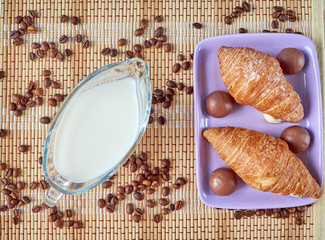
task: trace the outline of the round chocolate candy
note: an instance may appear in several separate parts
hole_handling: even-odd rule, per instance
[[[234,192],[236,188],[237,184],[237,179],[235,174],[233,170],[226,168],[220,168],[215,170],[214,170],[210,176],[209,183],[211,189],[214,194],[221,196],[227,196]]]
[[[284,74],[295,74],[301,71],[303,68],[305,64],[305,57],[303,53],[299,50],[295,48],[285,48],[276,57],[279,62]]]
[[[305,128],[298,126],[292,126],[287,128],[282,132],[282,133],[280,137],[282,140],[286,141],[288,145],[290,150],[295,153],[299,153],[305,151],[308,147],[310,143],[310,136],[308,132]]]
[[[227,116],[233,109],[234,105],[234,100],[232,96],[228,93],[223,91],[215,91],[211,93],[210,93],[207,98],[205,104],[206,102],[206,109],[209,115],[210,115],[216,118],[219,118]]]

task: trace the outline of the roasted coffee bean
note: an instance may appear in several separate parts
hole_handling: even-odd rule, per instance
[[[142,36],[144,34],[144,30],[142,28],[138,28],[140,29],[136,29],[134,32],[134,35],[137,36]]]
[[[157,214],[153,216],[155,217],[153,219],[155,223],[158,223],[162,221],[162,217],[161,214]]]
[[[19,200],[17,199],[12,199],[10,202],[11,205],[15,207],[15,205],[16,207],[19,202]]]
[[[179,184],[173,184],[173,188],[177,190],[178,189],[181,187]]]
[[[295,16],[289,16],[289,20],[290,22],[294,22],[297,21],[297,17]]]
[[[163,43],[167,41],[167,36],[163,34],[164,35],[162,35],[157,39],[162,42],[163,42]]]
[[[192,94],[193,92],[193,86],[188,86],[190,87],[186,87],[185,92],[188,94]]]
[[[271,24],[272,28],[275,29],[279,28],[279,22],[277,20],[273,20]]]
[[[225,22],[228,26],[229,25],[232,23],[232,17],[228,16],[226,16],[225,18]]]
[[[111,57],[116,57],[118,53],[119,52],[115,49],[111,49],[110,54]]]
[[[7,133],[7,130],[3,129],[0,129],[0,138],[2,138],[6,137]]]
[[[177,56],[177,60],[181,61],[185,60],[185,58],[183,54],[178,54]]]
[[[13,45],[15,46],[19,46],[23,44],[23,39],[19,38],[17,38],[13,40]]]
[[[73,220],[69,220],[66,222],[66,226],[69,228],[73,226],[74,225],[74,221]]]
[[[180,200],[176,202],[175,205],[175,210],[180,210],[183,206],[184,205],[183,201]]]
[[[152,188],[148,188],[147,190],[147,194],[151,195],[152,194],[156,191]]]
[[[43,51],[48,51],[49,49],[49,45],[45,40],[43,43],[42,41],[41,48]]]
[[[139,216],[143,215],[144,212],[142,208],[135,208],[134,211],[135,215],[139,215]]]
[[[158,40],[155,46],[156,49],[157,47],[157,49],[162,47],[163,46],[163,42],[159,40],[159,42]]]
[[[171,52],[172,50],[172,45],[169,43],[168,43],[164,45],[164,51],[167,52]]]
[[[79,43],[81,43],[83,39],[83,36],[81,34],[77,34],[75,38],[76,38],[76,42]]]
[[[128,58],[133,58],[134,57],[134,53],[133,52],[128,50],[128,51],[125,52],[125,56]]]
[[[155,89],[153,93],[154,95],[158,96],[162,96],[163,95],[163,91],[160,89]]]
[[[80,22],[80,18],[79,18],[76,16],[72,16],[71,19],[71,23],[74,25],[78,25]]]
[[[52,87],[56,89],[60,88],[60,83],[56,81],[51,81],[51,87]],[[55,97],[54,99],[56,100]]]
[[[180,178],[177,178],[176,183],[180,185],[185,185],[186,184],[186,180],[182,177],[178,177]]]
[[[40,122],[43,124],[49,124],[51,121],[49,117],[43,116],[45,117],[41,117],[40,120]]]
[[[28,98],[24,96],[20,99],[20,103],[24,105],[26,105],[28,101]]]
[[[38,49],[36,52],[37,57],[42,58],[44,58],[44,52],[42,50]]]
[[[66,35],[62,35],[59,39],[59,43],[64,44],[62,43],[66,43],[69,39]]]
[[[154,175],[159,175],[160,172],[158,167],[154,167],[156,168],[153,168],[152,173]]]
[[[90,44],[90,41],[89,40],[85,40],[83,43],[83,48],[89,48]]]
[[[37,18],[37,12],[34,10],[28,10],[28,13],[29,15],[32,19]]]
[[[125,193],[127,194],[131,194],[133,190],[133,186],[131,185],[127,185],[125,188]]]
[[[131,172],[135,172],[137,169],[137,165],[138,164],[135,163],[131,164],[130,169]]]
[[[133,48],[134,51],[137,52],[141,52],[142,48],[141,45],[137,44],[135,44]]]
[[[288,16],[294,16],[294,11],[292,10],[287,10],[286,13]]]
[[[115,209],[115,205],[108,204],[106,207],[106,209],[109,213],[113,213]]]
[[[255,212],[251,210],[248,210],[244,212],[244,215],[247,217],[252,217],[255,213]]]
[[[50,42],[49,45],[50,50],[51,49],[55,49],[56,45],[54,42]]]
[[[16,110],[17,106],[14,102],[11,102],[9,105],[9,110],[12,111]]]
[[[242,3],[242,8],[245,10],[243,11],[250,12],[251,11],[251,7],[250,4],[245,1],[245,2]]]
[[[196,22],[194,23],[193,23],[192,27],[193,25],[193,28],[197,29],[201,29],[203,27],[201,23]]]
[[[162,36],[163,32],[164,32],[164,28],[163,27],[159,27],[155,30],[154,35],[154,37],[158,38],[158,37]]]
[[[14,169],[13,170],[13,177],[16,178],[20,176],[21,170],[20,168],[16,168]]]
[[[236,6],[235,9],[238,13],[243,13],[244,11],[244,9],[242,7],[238,6]]]
[[[18,147],[18,151],[20,152],[24,152],[23,153],[28,151],[28,146],[26,145],[21,145]]]
[[[301,32],[295,32],[293,33],[303,35],[303,33]]]
[[[50,51],[49,56],[52,58],[56,58],[57,54],[58,54],[58,50],[56,49],[54,49]]]
[[[278,21],[284,22],[288,19],[287,18],[285,14],[280,14],[278,18],[280,20]]]
[[[110,48],[104,48],[103,50],[102,48],[101,54],[105,56],[108,55],[109,55],[110,51],[111,51]]]
[[[66,216],[67,218],[71,218],[73,215],[73,211],[70,209],[66,209]]]
[[[163,208],[162,211],[162,215],[168,215],[170,213],[170,209],[168,208]]]
[[[158,96],[157,98],[157,102],[161,103],[165,102],[166,98],[165,96]]]
[[[55,215],[58,211],[57,207],[55,206],[53,207],[51,207],[50,210],[50,215]]]
[[[171,210],[169,211],[174,211],[175,209],[175,205],[174,204],[170,204],[169,209]]]
[[[30,190],[34,190],[38,187],[39,183],[34,181],[30,184],[30,187],[29,185]]]
[[[7,164],[5,163],[0,163],[0,170],[5,170],[7,166]]]
[[[39,183],[40,186],[42,190],[46,190],[48,187],[48,185],[46,181],[45,180],[41,180]]]
[[[295,221],[296,225],[302,225],[304,223],[303,219],[296,219],[296,223]]]
[[[159,116],[157,120],[157,121],[160,125],[164,125],[166,120],[165,119],[163,116]]]
[[[274,208],[276,209],[272,209],[273,213],[279,213],[281,210],[281,208]]]
[[[29,99],[33,97],[33,93],[30,91],[28,91],[25,93],[25,97]]]
[[[29,197],[27,196],[23,196],[22,199],[23,202],[27,204],[29,204],[31,201]]]
[[[274,217],[278,219],[279,218],[281,218],[281,216],[280,212],[276,212],[275,214],[274,212]]]
[[[4,173],[6,178],[8,178],[12,176],[13,172],[13,168],[9,168],[4,172],[6,173]]]
[[[81,229],[83,227],[83,223],[81,221],[78,221],[74,222],[73,228],[76,229]]]
[[[25,187],[25,183],[21,181],[18,181],[17,184],[17,189],[20,190],[24,189]]]
[[[30,81],[27,88],[28,90],[28,93],[32,93],[31,94],[33,93],[31,91],[35,89],[35,83],[32,81]],[[26,91],[25,97],[27,93]],[[33,95],[30,96],[32,97]]]
[[[148,20],[144,19],[143,18],[140,22],[140,28],[144,29],[147,28],[148,22]]]
[[[281,209],[280,214],[282,218],[286,218],[289,217],[289,214],[287,210],[285,209]]]
[[[175,93],[173,89],[171,88],[167,88],[165,94],[168,95],[175,95]]]
[[[14,225],[18,225],[19,223],[19,218],[15,216],[11,219],[14,219],[12,221]]]
[[[27,27],[27,32],[31,34],[36,34],[37,32],[37,28],[33,25],[31,25]]]
[[[177,63],[173,65],[172,69],[173,73],[177,73],[179,71],[180,67],[181,67],[179,63]]]
[[[2,178],[1,181],[0,181],[3,186],[6,186],[9,182],[7,178]]]
[[[169,204],[169,200],[164,198],[160,198],[158,201],[159,204],[163,206],[165,206]]]
[[[60,228],[64,227],[63,226],[63,223],[61,219],[56,219],[54,223],[55,227]]]
[[[20,103],[17,105],[17,109],[21,111],[22,111],[26,110],[26,106]]]
[[[51,75],[51,71],[49,70],[43,70],[42,75],[45,76],[50,76]]]
[[[28,26],[27,23],[26,24],[23,20],[20,24],[20,28],[24,30],[26,30]]]
[[[155,201],[151,199],[149,200],[147,200],[146,205],[147,207],[152,208],[155,206]]]
[[[161,173],[164,174],[168,173],[169,172],[169,168],[165,167],[162,167],[160,170]]]
[[[145,180],[144,179],[143,184],[147,187],[151,186],[151,181],[149,180]]]
[[[18,29],[18,30],[21,35],[22,36],[26,34],[26,30],[25,30],[21,28]]]
[[[72,55],[72,51],[69,49],[65,49],[64,51],[64,55],[68,57]]]
[[[33,50],[34,49],[37,49],[41,47],[41,45],[39,43],[33,42],[31,46]]]
[[[151,46],[151,44],[149,40],[145,40],[144,43],[144,47],[146,48],[150,48]]]
[[[117,197],[113,196],[112,197],[109,203],[110,204],[115,206],[116,204],[117,206],[118,201]]]
[[[273,214],[273,210],[271,209],[266,209],[265,212],[266,216],[271,216]]]
[[[182,66],[183,70],[188,70],[191,66],[191,65],[189,61],[185,61]]]
[[[38,106],[42,105],[43,103],[43,98],[41,97],[36,97],[35,101]]]
[[[241,33],[247,33],[247,30],[244,28],[239,28],[238,32]]]
[[[35,205],[37,206],[32,207],[32,211],[33,213],[37,213],[41,211],[42,207],[39,205]]]
[[[138,186],[140,183],[137,181],[133,180],[131,183],[133,187],[136,186]]]
[[[141,218],[141,216],[135,214],[135,215],[132,216],[132,220],[137,223],[140,222]]]
[[[167,108],[171,107],[171,102],[164,102],[162,106],[164,109],[169,109]]]
[[[19,103],[21,99],[23,96],[19,94],[13,94],[12,96],[14,101],[18,103]]]
[[[2,189],[2,194],[7,195],[8,195],[12,192],[8,189]]]
[[[264,33],[268,33],[272,31],[264,29],[262,32]]]
[[[137,174],[136,180],[139,182],[142,182],[145,178],[144,174]]]
[[[286,208],[286,209],[289,213],[294,214],[296,210],[296,207],[292,207],[290,208]]]
[[[158,100],[157,102],[157,97],[156,96],[152,96],[152,102],[153,106],[155,104],[157,104]]]
[[[69,17],[66,15],[62,15],[60,18],[61,23],[65,23],[69,21]]]
[[[276,19],[279,18],[279,17],[281,13],[276,11],[272,13],[272,17]]]
[[[57,102],[54,98],[50,98],[49,100],[48,98],[48,104],[53,107],[57,106]]]
[[[106,206],[106,202],[105,199],[98,199],[97,203],[99,208],[104,208]]]
[[[281,12],[283,11],[283,7],[277,6],[275,6],[273,7],[274,11]]]
[[[21,16],[16,16],[15,19],[15,23],[18,24],[22,22],[23,21],[23,17]]]
[[[153,38],[149,39],[149,41],[151,45],[155,45],[156,44],[158,40],[156,38]]]
[[[15,39],[19,37],[20,35],[19,31],[15,30],[13,32],[12,30],[9,34],[9,36],[11,39]]]
[[[19,209],[15,209],[12,211],[14,216],[17,217],[21,216],[20,215],[20,210]]]
[[[120,185],[117,189],[117,192],[122,194],[125,193],[125,188],[121,186]]]
[[[102,185],[102,187],[106,189],[111,187],[113,185],[112,181],[108,180],[109,181],[105,181]]]
[[[135,192],[133,195],[133,196],[136,200],[141,201],[145,198],[144,197],[143,193],[139,192]]]
[[[164,196],[168,196],[170,192],[170,188],[168,187],[164,187],[162,190],[162,195]]]
[[[293,33],[295,32],[291,29],[286,29],[285,32],[288,33]]]
[[[126,213],[128,214],[132,214],[134,211],[134,205],[132,203],[128,203],[126,206]]]
[[[296,219],[300,219],[302,216],[302,215],[301,211],[297,210],[294,212],[294,216]]]
[[[163,20],[163,16],[161,15],[157,15],[158,16],[155,16],[154,20],[156,21],[154,22],[161,23]]]
[[[162,162],[162,166],[165,167],[170,167],[170,160],[166,159],[163,159]]]

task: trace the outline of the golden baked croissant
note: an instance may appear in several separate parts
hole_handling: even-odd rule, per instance
[[[218,52],[221,75],[225,85],[228,89],[230,93],[239,104],[250,105],[262,112],[267,121],[271,123],[278,123],[282,121],[295,123],[300,121],[304,115],[303,108],[300,102],[300,98],[284,75],[278,61],[272,55],[263,53],[251,48],[243,47],[221,47]]]
[[[321,188],[298,157],[297,157],[290,151],[286,142],[269,135],[255,131],[242,128],[228,127],[221,127],[219,128],[210,128],[204,131],[203,135],[213,146],[225,163],[235,171],[242,180],[250,186],[260,191],[277,193],[282,195],[303,196],[315,198],[320,198],[321,194]]]

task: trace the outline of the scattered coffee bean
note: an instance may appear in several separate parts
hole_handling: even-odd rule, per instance
[[[43,70],[42,75],[45,76],[50,76],[51,75],[51,71],[49,70]]]
[[[61,23],[65,23],[69,21],[69,17],[66,15],[62,15],[60,18]]]
[[[164,28],[163,27],[159,27],[155,30],[154,35],[154,37],[158,38],[158,37],[162,36],[163,32],[164,32]]]
[[[83,44],[83,48],[89,48],[90,45],[90,41],[89,40],[85,40]]]
[[[278,12],[276,11],[272,13],[272,17],[276,19],[279,18],[279,17],[281,13],[282,12]]]
[[[285,32],[288,33],[293,33],[295,32],[291,29],[286,29]]]
[[[115,209],[115,206],[114,205],[108,204],[106,207],[106,209],[109,213],[113,213]]]
[[[163,208],[162,211],[162,215],[168,215],[170,213],[170,209],[168,208]]]
[[[136,29],[134,33],[135,36],[142,36],[144,34],[144,30],[141,28],[137,29]]]
[[[52,58],[56,58],[58,53],[58,50],[56,49],[54,49],[50,51],[49,56]]]
[[[147,207],[152,208],[155,206],[155,201],[151,199],[149,200],[147,200],[146,205]]]
[[[143,18],[140,22],[140,28],[145,29],[146,29],[148,24],[148,20],[144,19]]]
[[[289,20],[290,22],[294,22],[297,21],[297,17],[295,16],[289,16]]]
[[[290,16],[294,16],[294,11],[292,10],[288,10],[287,9],[286,14]]]
[[[256,214],[255,213],[255,212],[251,210],[248,210],[244,212],[244,215],[247,217],[251,217]]]
[[[0,138],[5,138],[7,134],[7,130],[3,129],[0,129]]]
[[[193,28],[197,29],[201,29],[203,27],[201,23],[196,22],[194,23],[193,23],[192,27],[193,25]]]
[[[193,92],[193,86],[188,86],[190,87],[186,87],[185,92],[188,94],[192,94]]]
[[[43,124],[49,124],[51,120],[49,119],[51,118],[45,116],[40,118],[40,122]]]
[[[61,219],[56,219],[54,223],[55,227],[60,228],[64,227],[63,226],[63,223]]]
[[[25,187],[25,183],[21,181],[18,181],[17,184],[17,189],[20,190],[24,189]]]
[[[43,98],[41,97],[36,97],[35,101],[38,106],[42,105],[43,103]]]
[[[23,196],[22,199],[23,202],[27,204],[29,204],[31,201],[29,197],[25,196]]]
[[[14,102],[11,102],[9,105],[9,110],[12,111],[16,110],[17,106]]]
[[[285,14],[280,14],[278,18],[280,20],[278,21],[284,22],[288,19],[287,18]]]
[[[141,52],[142,48],[141,45],[137,44],[135,44],[133,48],[134,51],[137,52]]]
[[[304,223],[303,219],[296,219],[296,225],[302,225]]]
[[[158,201],[159,204],[163,206],[165,206],[169,204],[169,200],[165,198],[160,198]]]
[[[158,223],[162,221],[162,217],[161,214],[157,214],[153,216],[155,217],[153,219],[155,223]]]
[[[17,38],[13,40],[13,45],[15,46],[19,46],[23,44],[23,39],[19,38]]]
[[[238,32],[241,33],[247,33],[248,31],[244,28],[239,28]]]
[[[182,66],[183,70],[188,70],[191,66],[191,65],[189,61],[185,61]]]
[[[105,199],[98,199],[98,203],[97,201],[98,205],[99,208],[104,208],[106,206],[106,202]]]
[[[13,220],[12,220],[14,225],[18,225],[19,223],[19,218],[15,216],[14,218],[13,216]]]
[[[156,44],[158,40],[156,38],[153,38],[149,39],[149,41],[151,45],[155,45]]]
[[[13,32],[12,30],[9,34],[9,36],[11,39],[15,39],[19,37],[20,35],[19,31],[15,30]]]
[[[108,181],[110,180],[106,181],[102,184],[102,187],[106,189],[111,187],[113,185],[112,181]]]
[[[162,47],[163,46],[163,42],[161,41],[157,41],[156,46],[155,44],[155,48],[157,48],[157,49]]]
[[[7,166],[7,164],[2,162],[0,164],[0,170],[5,170]]]
[[[2,189],[1,193],[2,191],[2,194],[7,195],[8,195],[12,192],[8,189]]]
[[[170,160],[166,159],[163,159],[162,162],[162,166],[164,167],[168,167],[166,168],[170,167]]]
[[[56,45],[54,42],[50,42],[49,45],[50,50],[51,49],[55,49]]]
[[[30,184],[29,188],[30,190],[34,190],[38,187],[39,183],[34,181]]]
[[[41,180],[39,183],[40,186],[42,190],[46,190],[48,187],[48,185],[46,181],[45,180]]]
[[[37,213],[40,212],[42,207],[39,205],[35,205],[37,206],[32,207],[32,211],[33,213]]]
[[[64,51],[64,55],[68,57],[72,55],[72,51],[69,49],[65,49]]]
[[[144,43],[144,47],[146,48],[150,48],[151,46],[151,44],[149,40],[145,40]]]
[[[145,198],[144,197],[143,193],[139,192],[135,192],[133,195],[133,196],[136,200],[141,201]]]
[[[167,41],[167,36],[163,34],[164,35],[162,35],[157,39],[162,42],[163,42],[163,43]]]
[[[13,168],[13,172],[12,176],[15,178],[19,177],[21,172],[21,169],[19,168],[15,168],[14,170]]]
[[[186,184],[186,180],[182,177],[178,177],[180,178],[177,178],[176,183],[180,185],[181,185],[181,186]]]
[[[111,49],[110,53],[111,57],[116,57],[118,53],[119,52],[115,49]]]
[[[76,16],[72,16],[71,19],[71,23],[74,25],[78,25],[80,22],[80,18],[79,18]]]
[[[75,221],[73,227],[75,229],[81,229],[83,226],[82,222],[80,221]]]
[[[281,12],[283,11],[283,7],[277,6],[275,6],[273,7],[274,11]]]
[[[137,165],[138,164],[135,163],[131,164],[130,169],[131,172],[135,172],[137,169]]]
[[[137,223],[140,222],[141,218],[142,217],[136,214],[132,216],[132,220]]]
[[[169,43],[168,43],[164,45],[164,51],[167,52],[171,52],[172,50],[172,45]]]
[[[53,107],[57,106],[57,102],[54,98],[50,98],[49,100],[48,98],[48,104]]]
[[[36,55],[32,52],[30,52],[29,55],[29,59],[33,61],[34,60],[36,59]]]
[[[23,21],[23,17],[21,16],[16,16],[15,19],[15,23],[18,24],[22,22]]]
[[[44,52],[42,50],[38,49],[36,52],[37,57],[42,58],[44,58]]]
[[[7,178],[2,178],[1,181],[0,181],[3,186],[6,186],[9,182]]]
[[[235,9],[238,13],[243,13],[244,11],[244,9],[242,7],[238,6],[236,6]]]
[[[134,211],[135,214],[140,216],[143,215],[144,212],[142,208],[136,208]]]
[[[233,18],[237,18],[239,14],[237,11],[233,11],[231,14],[232,19]]]
[[[31,46],[33,50],[34,49],[39,49],[41,46],[39,43],[33,42]]]
[[[110,48],[104,48],[103,50],[102,48],[101,54],[105,56],[108,55],[109,55],[109,54],[111,50]]]
[[[132,203],[128,203],[126,206],[126,213],[128,214],[132,214],[134,211],[134,205]]]
[[[155,18],[155,22],[160,23],[163,21],[163,17],[160,15],[156,16],[155,16],[154,20]]]
[[[126,45],[127,41],[126,39],[122,38],[118,40],[118,46],[122,46]]]
[[[69,220],[66,222],[66,226],[69,228],[73,226],[74,225],[74,221],[73,220]]]
[[[20,28],[24,30],[26,30],[28,26],[23,20],[20,24]]]
[[[76,38],[76,42],[79,43],[81,43],[83,39],[83,36],[81,34],[77,34],[75,38]]]
[[[250,4],[245,1],[245,2],[242,3],[242,6],[245,12],[250,12],[251,11],[251,7]]]
[[[23,153],[28,151],[28,146],[26,145],[21,145],[18,147],[18,151],[20,152],[24,152]]]
[[[166,120],[165,119],[163,116],[159,116],[157,120],[157,121],[160,125],[164,125]]]
[[[271,24],[272,28],[275,29],[279,28],[279,22],[277,20],[273,20]]]
[[[226,16],[225,18],[225,22],[228,26],[229,25],[232,23],[232,18],[230,16]]]
[[[240,210],[238,210],[234,212],[234,218],[238,220],[242,218],[243,216],[243,212]]]
[[[45,52],[49,50],[49,46],[48,42],[44,41],[45,42],[42,42],[41,46],[41,50],[45,51]]]
[[[17,217],[21,216],[20,215],[20,210],[19,209],[15,209],[12,211],[14,216]]]
[[[15,110],[14,112],[13,110],[13,114],[17,117],[20,117],[22,114],[23,113],[19,110]]]
[[[177,63],[173,65],[172,69],[173,73],[177,73],[179,71],[180,67],[181,67],[179,63]]]

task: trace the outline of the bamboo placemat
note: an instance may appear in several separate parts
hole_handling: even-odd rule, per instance
[[[153,88],[164,88],[166,80],[173,80],[184,83],[188,86],[192,85],[192,70],[182,71],[177,74],[172,74],[172,67],[176,60],[177,54],[182,53],[189,60],[197,43],[205,38],[223,34],[237,33],[239,27],[245,27],[250,32],[260,32],[264,29],[270,29],[272,7],[276,5],[296,11],[299,22],[281,24],[281,31],[288,27],[303,33],[315,41],[322,56],[323,41],[312,27],[316,20],[321,20],[321,11],[317,11],[315,3],[311,0],[289,1],[249,1],[254,8],[250,13],[241,15],[232,25],[225,25],[224,17],[230,14],[234,6],[241,5],[242,1],[152,1],[148,0],[94,1],[70,0],[52,1],[0,0],[0,70],[5,70],[5,77],[0,82],[1,127],[9,131],[8,137],[1,139],[0,159],[11,167],[20,167],[23,175],[18,179],[27,183],[44,179],[40,164],[36,161],[42,154],[44,140],[49,126],[40,124],[38,120],[43,115],[52,117],[58,108],[49,107],[46,100],[56,93],[67,94],[82,79],[95,70],[109,63],[125,60],[124,54],[120,54],[115,58],[100,55],[100,51],[105,47],[116,47],[120,53],[130,49],[136,43],[143,43],[147,36],[152,36],[155,28],[161,25],[167,28],[168,42],[173,43],[173,51],[167,54],[161,49],[150,48],[143,52],[144,58],[149,65]],[[152,221],[154,215],[159,210],[145,208],[143,219],[140,223],[133,222],[130,215],[125,214],[125,205],[132,200],[130,196],[119,204],[115,212],[111,214],[97,206],[97,199],[105,196],[110,192],[116,193],[119,185],[124,186],[134,180],[135,174],[129,172],[128,168],[122,168],[114,179],[113,187],[107,190],[100,186],[81,196],[65,196],[60,203],[60,209],[73,208],[76,213],[75,219],[82,220],[85,226],[81,229],[56,228],[48,221],[47,210],[37,214],[31,213],[32,206],[41,203],[44,191],[39,188],[32,191],[27,187],[22,191],[33,199],[32,203],[24,206],[20,224],[16,226],[12,224],[12,213],[1,213],[1,218],[0,239],[309,239],[318,238],[314,234],[314,207],[309,208],[304,214],[304,224],[300,226],[296,225],[293,217],[280,219],[263,216],[234,220],[232,211],[211,208],[202,204],[198,197],[196,187],[194,137],[193,95],[187,95],[184,91],[177,94],[171,108],[167,110],[155,105],[155,119],[161,114],[168,119],[163,127],[156,122],[150,125],[137,151],[144,151],[148,153],[150,166],[160,166],[160,159],[165,158],[172,160],[171,182],[181,175],[189,181],[182,189],[173,192],[169,197],[172,203],[180,199],[185,201],[185,207],[166,216],[161,223],[157,224]],[[13,116],[8,109],[12,94],[25,92],[29,81],[34,81],[38,86],[42,86],[43,78],[41,74],[44,69],[51,69],[52,79],[61,83],[61,89],[46,89],[43,106],[28,110],[19,118]],[[61,51],[69,47],[74,54],[63,62],[48,57],[34,62],[28,60],[28,54],[31,50],[30,44],[34,42],[51,41],[57,42],[59,37],[64,34],[72,38],[79,33],[85,35],[91,42],[91,47],[85,50],[73,40],[58,47]],[[27,10],[36,10],[39,16],[35,23],[39,29],[38,33],[25,36],[23,46],[15,47],[8,36],[10,31],[15,29],[14,17],[27,15]],[[148,19],[150,23],[144,37],[134,37],[133,33],[142,18]],[[59,18],[62,14],[81,17],[81,25],[60,24]],[[30,146],[29,153],[18,153],[17,148],[22,143]],[[117,40],[122,37],[128,39],[130,44],[123,47],[117,47]],[[192,28],[192,22],[202,22],[205,28],[199,30]],[[155,15],[162,15],[164,19],[162,24],[154,23]],[[154,198],[160,195],[160,187]],[[1,194],[1,206],[5,200]],[[134,202],[137,207],[143,203]]]

